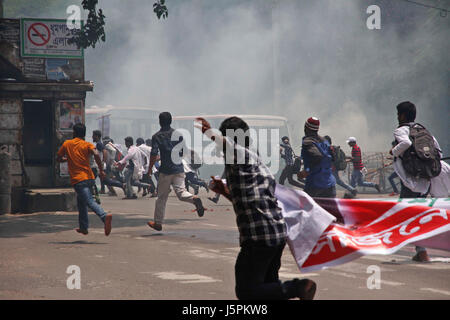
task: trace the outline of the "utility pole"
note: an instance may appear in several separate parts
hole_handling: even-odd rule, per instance
[[[0,19],[3,18],[4,18],[4,14],[3,3],[5,1],[1,0],[0,1]]]
[[[280,81],[279,78],[278,55],[278,37],[277,18],[276,13],[278,4],[277,0],[273,0],[272,5],[271,19],[272,25],[272,54],[273,84],[273,109],[278,111],[279,105],[279,85]]]

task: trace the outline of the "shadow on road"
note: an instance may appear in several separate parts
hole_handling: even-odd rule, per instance
[[[11,214],[0,216],[0,238],[20,238],[42,233],[54,233],[68,231],[73,231],[78,225],[78,212],[67,212],[63,214],[47,213],[38,213],[29,215],[19,214]],[[113,214],[112,227],[113,225],[113,231],[122,228],[139,227],[143,227],[147,226],[147,222],[153,217],[144,218],[142,214]],[[95,214],[90,212],[89,215],[90,228],[103,228],[103,223]],[[198,219],[196,215],[192,215],[192,219],[166,219],[163,224],[170,225],[176,225],[185,221],[193,221]]]
[[[92,245],[104,245],[109,243],[97,242],[93,242],[80,240],[78,241],[69,241],[63,242],[65,241],[57,242],[49,242],[49,244],[63,244],[70,245],[75,244]]]

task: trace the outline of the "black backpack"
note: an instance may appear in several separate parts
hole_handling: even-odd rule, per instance
[[[407,149],[401,157],[403,167],[406,173],[414,177],[429,179],[433,178],[439,175],[441,171],[440,152],[435,146],[433,137],[425,127],[420,124],[416,123],[412,125],[408,125],[410,128],[410,132],[409,137],[412,143],[411,147]]]
[[[301,158],[299,156],[295,156],[294,154],[293,172],[293,173],[297,173],[300,172],[302,163]]]
[[[345,170],[347,166],[346,157],[345,153],[344,152],[340,147],[341,146],[334,146],[332,147],[333,153],[333,157],[334,165],[337,171],[341,171]]]

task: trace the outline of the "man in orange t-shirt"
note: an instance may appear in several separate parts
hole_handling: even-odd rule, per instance
[[[104,223],[105,235],[109,235],[111,231],[111,226],[112,214],[106,214],[102,207],[94,201],[91,190],[95,183],[95,178],[90,166],[90,156],[93,156],[99,168],[99,175],[102,180],[105,176],[99,155],[93,144],[85,141],[86,128],[84,124],[78,123],[73,126],[73,139],[65,141],[57,153],[57,162],[68,162],[68,167],[72,185],[77,193],[77,203],[79,214],[79,227],[76,231],[85,235],[88,234],[89,221],[88,218],[88,207],[96,213]]]

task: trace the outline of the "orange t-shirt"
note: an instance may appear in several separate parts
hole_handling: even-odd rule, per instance
[[[92,179],[96,179],[90,167],[90,154],[89,150],[94,150],[95,146],[91,143],[79,138],[75,138],[70,140],[66,140],[58,151],[57,155],[61,157],[66,156],[68,160],[68,168],[71,179],[71,184],[73,185],[82,181]]]

